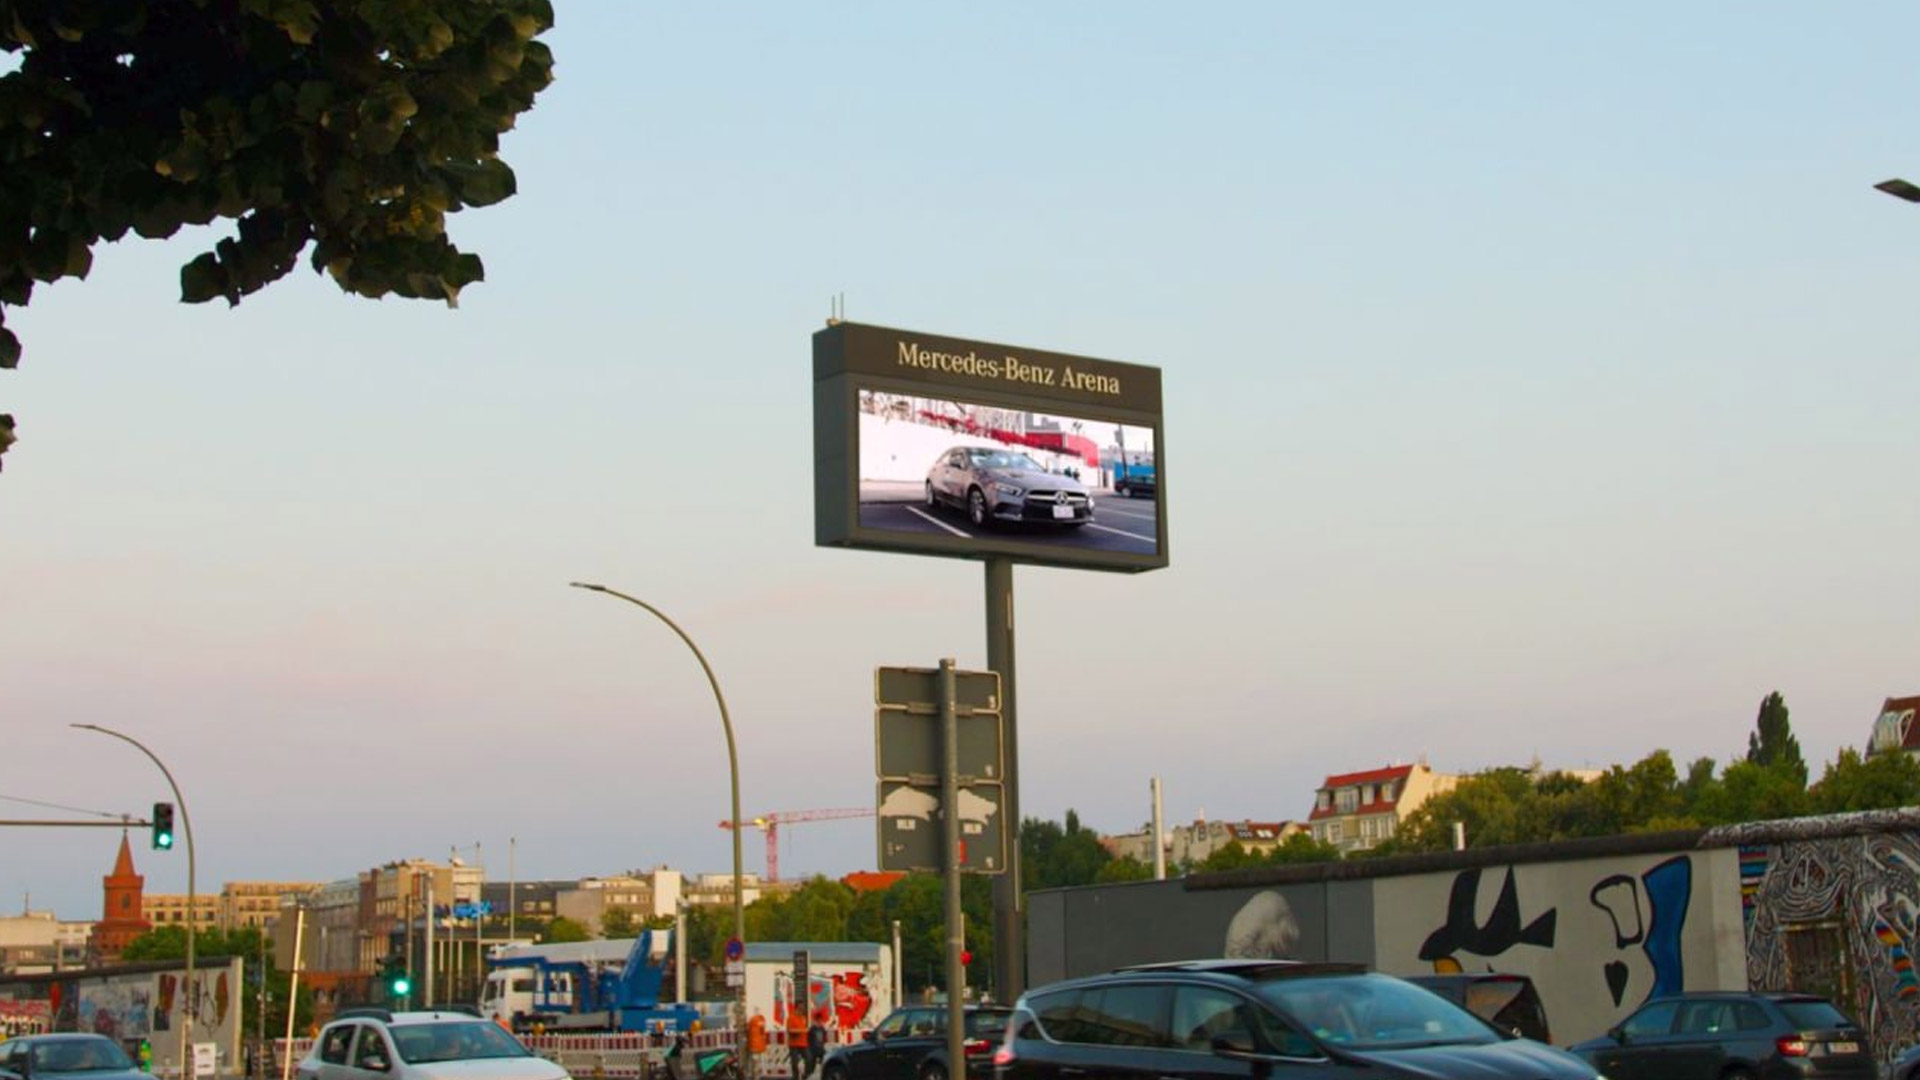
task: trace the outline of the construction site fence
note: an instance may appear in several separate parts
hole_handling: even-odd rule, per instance
[[[519,1038],[531,1051],[560,1065],[576,1080],[658,1080],[669,1076],[665,1058],[672,1039],[641,1033],[611,1034],[559,1034],[523,1035]],[[790,1053],[782,1033],[770,1033],[768,1049],[754,1056],[751,1076],[794,1080]],[[291,1053],[294,1066],[311,1052],[313,1039],[302,1038],[275,1040],[274,1079],[287,1074],[287,1054]],[[696,1051],[737,1045],[733,1029],[711,1029],[689,1034],[689,1047]],[[829,1030],[827,1051],[862,1040],[862,1031]]]

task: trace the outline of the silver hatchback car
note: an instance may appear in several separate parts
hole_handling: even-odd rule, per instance
[[[309,1054],[298,1065],[299,1080],[570,1080],[566,1071],[556,1064],[538,1056],[494,1022],[458,1012],[392,1012],[382,1009],[350,1009],[344,1011],[320,1031]]]

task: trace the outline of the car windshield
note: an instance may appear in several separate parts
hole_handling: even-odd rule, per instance
[[[1044,471],[1039,465],[1026,455],[1020,453],[997,450],[969,450],[968,455],[970,464],[976,468],[999,468]]]
[[[74,1073],[101,1070],[128,1070],[133,1067],[130,1059],[120,1047],[107,1038],[83,1038],[79,1039],[66,1039],[37,1043],[32,1046],[31,1066],[34,1074]]]
[[[393,1026],[390,1031],[398,1054],[404,1061],[415,1064],[460,1060],[525,1057],[530,1054],[524,1046],[494,1023],[476,1020],[471,1022],[446,1022]]]
[[[1259,994],[1323,1043],[1359,1050],[1383,1050],[1455,1044],[1481,1044],[1496,1041],[1498,1037],[1487,1025],[1458,1006],[1406,981],[1376,974],[1343,974],[1278,978],[1259,983]]]

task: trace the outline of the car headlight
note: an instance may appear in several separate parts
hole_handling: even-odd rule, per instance
[[[1023,488],[1004,482],[996,482],[995,487],[1000,497],[1015,500],[1022,498],[1025,492]]]

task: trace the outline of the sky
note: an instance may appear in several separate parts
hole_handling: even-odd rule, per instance
[[[810,340],[840,297],[849,320],[1160,367],[1169,567],[1137,576],[1022,566],[1015,572],[1022,812],[1115,833],[1141,827],[1159,777],[1168,821],[1302,819],[1326,775],[1422,760],[1446,773],[1517,764],[1596,769],[1668,749],[1679,762],[1742,755],[1761,699],[1779,690],[1812,770],[1866,740],[1883,698],[1920,693],[1920,426],[1920,209],[1871,189],[1893,175],[1920,180],[1912,4],[884,4],[561,3],[550,34],[558,78],[502,144],[520,193],[449,220],[452,238],[487,264],[458,307],[349,297],[305,268],[233,309],[177,302],[177,268],[225,234],[222,226],[100,248],[89,280],[48,286],[6,316],[27,350],[0,392],[20,431],[0,484],[0,818],[144,816],[166,781],[132,746],[70,725],[96,723],[138,738],[168,765],[186,799],[200,892],[230,880],[335,880],[398,858],[480,858],[492,879],[569,878],[665,864],[689,873],[729,871],[729,769],[718,707],[692,652],[644,610],[566,584],[597,581],[655,604],[697,641],[727,696],[745,814],[874,805],[873,668],[986,664],[981,563],[813,546]],[[117,830],[19,827],[0,832],[0,909],[97,918]],[[782,873],[837,875],[875,866],[873,820],[853,817],[782,829]],[[153,853],[133,837],[149,892],[186,891],[185,852]]]

